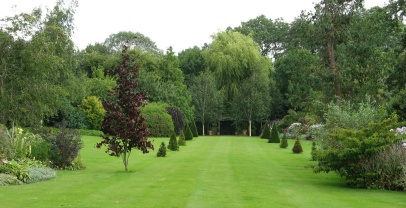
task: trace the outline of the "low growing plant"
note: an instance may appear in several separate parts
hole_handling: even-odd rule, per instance
[[[303,149],[301,145],[299,137],[296,137],[294,145],[292,149],[292,151],[294,154],[298,154],[303,152]]]

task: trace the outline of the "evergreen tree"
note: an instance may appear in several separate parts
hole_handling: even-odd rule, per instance
[[[288,141],[286,135],[286,133],[284,133],[280,144],[280,148],[287,148],[288,146]]]
[[[162,142],[159,149],[157,153],[157,157],[165,157],[166,155],[166,146],[164,142]]]
[[[181,131],[179,136],[178,145],[181,146],[186,146],[186,144],[185,135],[183,131]]]
[[[194,137],[198,137],[198,133],[196,125],[194,121],[192,121],[191,129],[193,136]]]
[[[175,132],[173,132],[170,138],[168,148],[169,149],[173,151],[179,151],[179,147],[176,136]]]
[[[293,153],[298,154],[298,153],[302,153],[303,151],[300,141],[298,136],[297,135],[295,142],[295,143],[292,149]]]
[[[192,140],[193,138],[193,134],[191,130],[189,124],[186,128],[185,136],[185,140]]]
[[[271,134],[268,140],[268,143],[280,143],[280,140],[276,124],[274,124],[271,131]]]
[[[316,161],[317,157],[318,149],[317,151],[316,142],[314,141],[312,141],[312,145],[311,158],[313,161]]]
[[[271,132],[268,124],[266,124],[264,128],[260,138],[263,139],[269,139],[270,137]]]

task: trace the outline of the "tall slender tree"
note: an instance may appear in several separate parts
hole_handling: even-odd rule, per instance
[[[102,142],[96,144],[97,149],[104,145],[107,145],[106,153],[109,153],[110,156],[122,157],[123,163],[125,167],[125,171],[128,172],[128,161],[131,153],[134,148],[141,150],[144,154],[149,152],[148,149],[152,149],[154,148],[151,142],[147,140],[147,127],[144,122],[145,118],[141,113],[140,108],[146,104],[145,96],[145,92],[140,90],[137,80],[139,69],[133,65],[134,60],[132,60],[127,52],[127,48],[125,45],[121,54],[122,60],[121,64],[116,69],[110,70],[109,74],[118,75],[117,86],[113,90],[109,92],[109,99],[103,100],[103,105],[106,110],[106,115],[102,124],[102,130],[104,133]]]

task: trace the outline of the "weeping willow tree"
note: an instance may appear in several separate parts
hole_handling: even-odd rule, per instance
[[[212,36],[213,41],[209,47],[203,51],[203,55],[210,69],[214,71],[220,88],[223,88],[227,94],[229,101],[238,91],[238,87],[241,82],[251,76],[255,67],[260,63],[262,58],[259,45],[250,37],[237,32],[229,31],[224,32],[220,32]]]

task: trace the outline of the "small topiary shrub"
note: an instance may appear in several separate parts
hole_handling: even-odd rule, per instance
[[[185,136],[185,140],[192,140],[193,139],[193,135],[191,130],[189,126],[187,126],[186,129]]]
[[[194,137],[198,137],[198,133],[196,125],[194,121],[192,121],[191,129],[193,136]]]
[[[276,124],[274,124],[271,131],[271,134],[268,140],[268,143],[280,143],[280,140]]]
[[[284,133],[280,144],[280,148],[287,148],[288,146],[288,142],[287,138],[286,133]]]
[[[162,142],[159,149],[157,153],[157,157],[165,157],[166,155],[166,146],[164,142]]]
[[[317,151],[318,153],[317,148],[316,141],[312,141],[311,155],[311,159],[314,161],[317,160]]]
[[[173,151],[179,151],[179,146],[177,141],[175,132],[173,132],[171,136],[169,141],[168,148],[169,149]]]
[[[186,142],[185,135],[183,131],[181,131],[179,137],[178,145],[181,146],[186,146]]]
[[[263,139],[269,139],[271,135],[271,132],[268,124],[266,124],[263,130],[260,138]]]
[[[303,152],[303,149],[300,142],[299,137],[296,137],[295,142],[295,143],[292,149],[293,153],[298,154]]]

